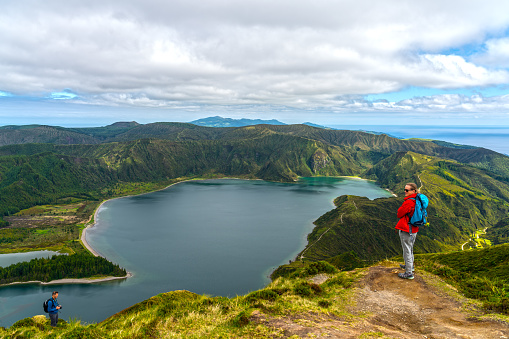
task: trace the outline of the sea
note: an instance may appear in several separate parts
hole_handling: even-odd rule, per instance
[[[459,144],[486,148],[505,155],[509,155],[509,126],[440,126],[424,125],[414,126],[392,125],[332,125],[329,127],[339,129],[368,131],[387,134],[391,136],[404,139],[409,138],[418,138],[438,140]]]

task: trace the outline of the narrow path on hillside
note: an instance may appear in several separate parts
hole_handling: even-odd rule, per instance
[[[304,258],[304,253],[310,248],[314,245],[321,240],[321,238],[333,227],[331,226],[323,233],[321,235],[318,239],[307,247],[301,254],[298,258],[301,260]],[[340,217],[340,221],[342,225],[343,223],[343,215],[346,213],[342,213]],[[358,209],[354,200],[350,201],[352,202],[356,209]]]
[[[301,261],[304,257],[304,253],[311,247],[321,240],[321,238],[333,227],[331,226],[323,233],[322,234],[314,243],[310,245],[303,251],[299,257],[299,258]],[[340,217],[341,223],[342,225],[343,221],[343,217],[344,213],[342,213]]]
[[[484,320],[480,318],[481,313],[473,309],[466,299],[449,297],[443,290],[434,287],[439,280],[433,276],[422,276],[418,270],[414,280],[406,280],[398,278],[396,273],[403,272],[395,267],[375,266],[369,268],[364,276],[353,290],[344,316],[313,312],[289,315],[278,317],[265,315],[260,311],[254,311],[249,320],[260,323],[280,331],[284,338],[296,337],[303,338],[313,337],[340,338],[403,338],[407,339],[422,338],[441,338],[445,339],[458,338],[482,339],[509,338],[509,325],[500,321]],[[326,279],[312,279],[315,283],[322,284]]]
[[[472,239],[471,237],[468,241],[461,245],[463,246],[461,248],[463,252],[464,249],[464,246],[471,241],[472,241]],[[486,234],[486,232],[488,228],[487,227],[483,230],[482,234]],[[476,233],[475,237],[478,239],[479,239],[479,234],[481,233]]]
[[[463,252],[464,250],[464,246],[472,240],[470,238],[468,241],[463,244],[462,244],[461,248]]]
[[[389,337],[402,338],[509,338],[509,324],[492,321],[484,321],[478,318],[481,313],[472,309],[467,312],[466,308],[468,300],[464,298],[459,300],[454,299],[433,286],[439,280],[434,276],[421,275],[418,270],[414,280],[406,280],[398,278],[397,273],[401,271],[393,267],[376,266],[370,268],[367,274],[359,285],[359,290],[356,298],[357,304],[355,309],[362,312],[369,312],[371,315],[366,322]]]

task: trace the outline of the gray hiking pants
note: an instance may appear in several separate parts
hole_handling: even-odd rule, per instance
[[[58,318],[58,313],[53,313],[55,314],[49,314],[49,317],[51,321],[51,326],[53,327],[57,326]]]
[[[413,270],[414,260],[413,248],[417,233],[413,233],[410,237],[410,233],[399,230],[399,234],[403,251],[403,257],[405,264],[405,269],[406,273],[412,273]]]

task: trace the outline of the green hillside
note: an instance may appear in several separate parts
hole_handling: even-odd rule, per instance
[[[508,300],[507,287],[509,283],[507,271],[507,261],[509,257],[509,245],[499,245],[488,249],[416,256],[417,278],[412,281],[404,281],[391,272],[398,262],[384,261],[372,267],[347,272],[325,262],[301,263],[299,267],[276,278],[266,288],[233,298],[203,296],[186,291],[174,291],[160,294],[132,306],[97,324],[83,324],[79,321],[73,320],[68,323],[60,318],[57,328],[51,328],[47,317],[40,315],[20,320],[7,329],[0,327],[0,337],[5,338],[240,338],[317,337],[387,338],[392,337],[453,337],[460,334],[485,338],[484,333],[501,334],[507,329]],[[442,309],[454,320],[445,324],[436,318],[442,318]],[[367,305],[378,305],[384,312],[366,312]],[[418,320],[401,322],[402,316]],[[472,298],[466,300],[453,289]],[[418,294],[411,294],[413,289]]]
[[[0,148],[0,213],[6,221],[22,220],[12,228],[0,220],[0,250],[11,251],[58,246],[71,253],[82,253],[76,240],[81,229],[100,201],[117,196],[154,190],[186,178],[231,176],[289,182],[303,176],[330,176],[353,175],[373,180],[399,195],[406,182],[416,182],[430,199],[429,225],[420,231],[415,245],[417,270],[427,270],[444,278],[469,296],[479,298],[487,309],[504,312],[508,309],[506,266],[508,245],[495,246],[486,250],[455,252],[477,231],[487,229],[487,236],[494,243],[505,243],[509,238],[507,217],[509,209],[509,157],[481,148],[458,148],[439,145],[433,142],[404,140],[361,132],[328,130],[302,125],[260,125],[237,128],[214,128],[178,123],[160,123],[141,125],[134,123],[119,123],[104,127],[85,129],[68,129],[45,126],[0,127],[0,140],[17,141]],[[276,335],[272,327],[253,321],[253,314],[260,312],[269,317],[290,317],[294,314],[326,314],[341,317],[348,313],[342,300],[348,296],[353,282],[363,275],[361,269],[352,274],[336,271],[365,266],[382,259],[401,255],[401,245],[393,227],[397,223],[396,212],[402,201],[401,196],[371,200],[353,195],[335,198],[335,208],[319,218],[298,261],[278,268],[274,274],[275,281],[265,289],[232,299],[200,296],[184,291],[165,293],[133,306],[99,324],[85,325],[76,322],[52,331],[54,337],[176,337],[187,335],[198,337],[260,337]],[[44,319],[23,319],[7,330],[0,329],[0,337],[44,337],[49,329]],[[308,277],[318,273],[327,273],[331,278],[324,284],[309,283]],[[27,227],[23,222],[43,216],[54,223]]]
[[[350,147],[355,151],[369,151],[388,155],[398,152],[412,151],[417,153],[455,160],[491,171],[500,175],[509,176],[509,158],[499,153],[482,148],[463,148],[459,145],[430,141],[397,139],[384,134],[377,135],[358,131],[336,130],[318,128],[306,125],[257,125],[242,127],[219,128],[198,126],[194,124],[165,122],[153,123],[143,125],[132,122],[122,122],[103,127],[89,128],[67,128],[35,125],[21,126],[8,126],[0,127],[0,146],[4,145],[34,143],[71,144],[91,144],[132,141],[143,138],[153,138],[177,141],[190,141],[219,140],[223,141],[251,139],[270,134],[288,135],[318,141],[328,145],[342,147]]]
[[[0,146],[14,144],[37,143],[73,144],[91,144],[100,142],[96,138],[65,128],[40,125],[29,125],[25,126],[4,126],[0,127]]]
[[[147,187],[161,187],[182,178],[231,176],[278,181],[294,181],[300,176],[328,176],[355,175],[375,180],[383,187],[399,192],[406,182],[412,181],[423,185],[423,193],[430,196],[430,228],[422,233],[416,250],[426,252],[456,248],[477,230],[492,227],[506,215],[509,198],[509,157],[484,149],[460,149],[440,146],[432,142],[404,140],[355,131],[327,130],[304,125],[258,125],[239,128],[214,128],[178,123],[158,123],[142,125],[132,122],[87,129],[74,129],[52,128],[53,133],[77,133],[84,138],[94,138],[94,143],[65,145],[57,142],[47,143],[25,143],[0,147],[0,215],[8,216],[36,205],[57,204],[71,198],[99,201],[124,193],[118,188],[135,183]],[[376,260],[388,255],[395,255],[399,247],[391,233],[395,220],[394,214],[400,202],[397,198],[371,201],[353,197],[337,199],[337,209],[316,220],[317,227],[309,236],[309,247],[305,251],[304,257],[311,260],[325,259],[351,250],[356,240],[366,245],[355,249],[363,260]],[[27,126],[0,129],[33,132],[42,126]]]
[[[460,249],[460,245],[468,240],[471,234],[480,229],[489,228],[507,216],[509,209],[509,182],[505,180],[498,180],[490,176],[490,172],[451,161],[410,152],[399,152],[383,160],[364,173],[368,177],[376,180],[382,187],[386,187],[395,192],[401,193],[406,182],[415,182],[422,185],[421,192],[427,195],[430,201],[428,212],[430,226],[422,228],[415,244],[415,253],[426,253]],[[308,237],[308,245],[301,255],[308,260],[323,260],[353,250],[360,259],[370,262],[401,254],[401,246],[394,227],[397,222],[396,212],[403,200],[402,198],[390,198],[370,200],[366,198],[351,196],[342,196],[335,200],[336,208],[320,217],[315,223],[316,227]]]
[[[367,167],[366,160],[355,156],[343,149],[307,139],[275,134],[269,134],[252,140],[210,141],[190,141],[178,142],[156,139],[142,139],[128,142],[91,145],[72,145],[68,146],[45,144],[12,145],[0,148],[0,200],[0,214],[8,215],[33,205],[54,203],[63,197],[85,194],[103,198],[105,190],[120,182],[153,182],[168,181],[176,178],[211,175],[232,176],[242,176],[278,181],[293,181],[299,176],[326,175],[354,175]]]

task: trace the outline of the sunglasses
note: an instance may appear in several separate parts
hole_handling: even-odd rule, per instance
[[[413,191],[413,189],[407,190],[409,189],[404,189],[405,192]]]

